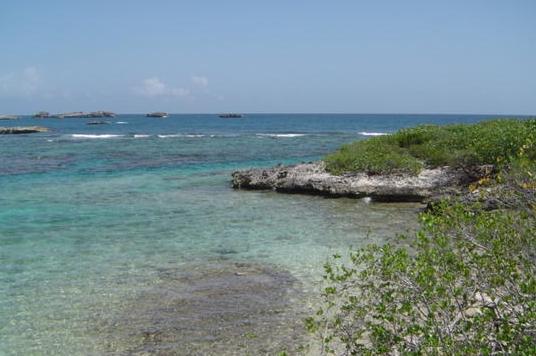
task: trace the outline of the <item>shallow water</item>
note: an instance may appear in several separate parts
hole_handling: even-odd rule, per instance
[[[368,204],[360,200],[338,199],[259,192],[234,191],[230,187],[230,174],[234,169],[313,160],[345,143],[373,133],[385,133],[421,122],[449,123],[478,121],[486,117],[326,115],[248,115],[247,119],[227,120],[208,115],[175,116],[162,120],[126,115],[116,118],[113,124],[96,127],[86,126],[84,119],[48,120],[23,119],[15,125],[38,124],[54,128],[47,134],[0,137],[0,348],[0,354],[83,354],[124,353],[195,354],[272,353],[286,349],[294,351],[307,342],[301,330],[301,318],[309,312],[316,293],[323,263],[330,254],[373,242],[383,242],[414,226],[418,204]]]

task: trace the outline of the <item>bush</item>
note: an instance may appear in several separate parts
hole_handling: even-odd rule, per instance
[[[346,172],[359,171],[364,171],[370,174],[380,174],[398,172],[404,173],[417,174],[422,168],[422,163],[399,147],[387,144],[380,138],[374,138],[353,144],[345,145],[337,152],[325,158],[329,170],[335,174],[341,174]]]
[[[372,174],[394,173],[399,172],[414,174],[418,174],[423,167],[428,167],[432,168],[445,165],[465,167],[469,165],[505,163],[518,152],[523,145],[536,140],[536,120],[501,120],[487,121],[471,125],[457,125],[439,126],[427,125],[401,130],[392,135],[372,138],[367,140],[358,141],[344,146],[336,152],[325,157],[327,170],[334,174],[360,171]],[[526,154],[536,159],[536,146],[533,145]]]
[[[536,350],[536,187],[536,166],[531,157],[533,145],[525,143],[498,178],[501,186],[517,197],[518,205],[506,210],[484,211],[477,205],[444,202],[420,216],[421,228],[409,247],[398,247],[392,244],[381,246],[372,245],[351,253],[346,261],[337,254],[325,266],[324,303],[315,316],[306,320],[307,328],[321,337],[323,351],[339,354],[510,354],[530,355]]]

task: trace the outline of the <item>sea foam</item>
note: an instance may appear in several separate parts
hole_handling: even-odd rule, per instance
[[[161,138],[175,138],[179,137],[194,138],[198,138],[203,137],[206,135],[198,134],[169,134],[165,135],[159,134],[158,137]]]
[[[85,139],[105,139],[122,137],[125,135],[111,134],[73,134],[70,136],[74,138]]]
[[[262,137],[278,137],[287,138],[300,137],[305,136],[305,134],[293,133],[283,133],[279,134],[273,133],[260,133],[255,135]]]
[[[389,133],[377,132],[359,132],[360,135],[367,136],[378,136],[389,135]]]

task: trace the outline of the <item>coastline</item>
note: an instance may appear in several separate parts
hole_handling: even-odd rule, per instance
[[[340,175],[333,175],[326,170],[324,162],[320,161],[288,166],[281,165],[269,168],[257,168],[232,172],[232,185],[234,189],[253,190],[271,190],[282,193],[295,193],[326,196],[331,197],[370,198],[375,201],[390,202],[423,202],[438,196],[460,194],[469,184],[489,175],[493,170],[493,166],[489,165],[478,166],[470,170],[459,169],[446,166],[430,169],[424,169],[417,175],[413,175],[401,173],[393,174],[370,175],[362,172]]]

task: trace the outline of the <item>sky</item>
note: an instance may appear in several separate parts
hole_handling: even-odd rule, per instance
[[[252,112],[306,113],[427,113],[536,115],[536,0],[331,0],[270,0],[198,0],[194,1],[134,0],[0,0],[0,114],[24,114],[43,110],[51,112],[108,110],[120,113],[141,113],[158,110],[175,113]]]

